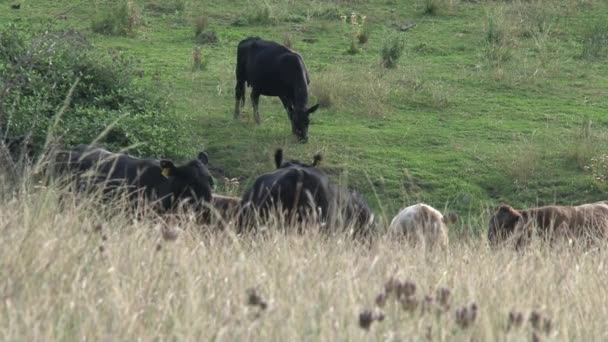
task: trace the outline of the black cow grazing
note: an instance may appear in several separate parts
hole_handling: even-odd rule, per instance
[[[241,201],[242,215],[241,226],[250,227],[253,223],[252,218],[256,213],[261,220],[267,220],[270,213],[274,212],[285,215],[287,222],[314,220],[326,226],[355,227],[355,234],[368,227],[373,222],[373,215],[364,199],[357,193],[349,190],[340,188],[333,184],[325,173],[317,168],[322,157],[318,154],[314,156],[312,165],[295,160],[283,161],[283,153],[280,148],[275,154],[275,163],[277,167],[275,171],[259,176],[252,187],[243,196]]]
[[[250,37],[238,43],[237,54],[236,79],[235,95],[236,99],[234,117],[239,118],[241,106],[245,104],[245,83],[251,87],[251,99],[256,123],[260,124],[258,105],[260,95],[279,97],[291,121],[292,131],[302,142],[306,142],[308,137],[309,116],[318,109],[318,104],[307,109],[309,77],[302,57],[297,53],[275,42],[263,40],[258,37]]]
[[[128,190],[132,199],[137,199],[141,194],[148,200],[159,201],[160,209],[164,211],[171,209],[179,203],[184,202],[197,208],[201,208],[204,202],[211,202],[213,181],[207,168],[208,156],[205,152],[201,152],[197,159],[188,162],[180,166],[175,166],[171,160],[139,159],[125,154],[113,153],[103,149],[85,145],[80,145],[70,151],[59,153],[57,157],[58,164],[63,164],[63,168],[74,172],[81,184],[89,184],[95,187],[101,187],[105,193],[109,193],[119,188]]]

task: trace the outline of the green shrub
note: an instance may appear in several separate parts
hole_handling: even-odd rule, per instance
[[[69,146],[80,143],[91,143],[107,130],[106,136],[100,137],[100,142],[113,150],[136,145],[133,151],[138,154],[155,155],[178,155],[178,149],[182,144],[177,133],[183,130],[162,94],[134,85],[135,64],[132,60],[115,51],[104,52],[94,49],[76,32],[72,31],[44,33],[30,37],[14,25],[0,32],[0,90],[7,89],[0,97],[0,105],[4,112],[2,127],[13,135],[32,135],[35,146],[39,148],[44,145],[48,130],[64,103],[71,87],[79,80],[53,133],[60,143]]]
[[[195,33],[194,37],[199,37],[208,27],[208,17],[205,15],[199,15],[195,20]]]
[[[160,14],[171,14],[179,12],[184,12],[186,8],[186,0],[154,0],[145,4],[145,9],[152,12]]]
[[[93,20],[91,24],[92,31],[100,34],[121,36],[134,34],[137,27],[140,23],[141,18],[137,7],[133,2],[122,0],[120,1],[106,6]]]
[[[387,68],[395,68],[403,52],[404,48],[404,42],[401,36],[397,35],[392,35],[385,39],[381,50],[382,64]]]
[[[270,25],[274,23],[275,19],[271,12],[270,6],[266,3],[261,4],[259,3],[250,13],[247,17],[247,21],[249,24],[260,25]]]
[[[582,45],[583,47],[581,56],[586,59],[591,60],[605,58],[608,54],[608,24],[604,22],[599,22],[588,28],[586,32],[584,33]]]

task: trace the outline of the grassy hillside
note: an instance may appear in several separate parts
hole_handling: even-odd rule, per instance
[[[388,216],[404,204],[423,200],[437,207],[447,206],[461,212],[475,211],[503,201],[517,206],[554,203],[567,204],[604,199],[605,186],[585,167],[606,152],[608,117],[608,66],[602,45],[606,42],[608,10],[607,2],[590,0],[520,1],[467,1],[429,0],[407,1],[376,0],[364,1],[233,1],[140,0],[129,3],[133,29],[125,37],[92,32],[92,23],[110,12],[107,1],[28,1],[13,11],[6,2],[0,13],[0,24],[15,23],[33,28],[72,28],[83,31],[97,48],[119,50],[140,60],[143,77],[138,81],[156,91],[164,91],[182,120],[188,123],[189,130],[176,132],[192,141],[177,153],[185,158],[200,150],[208,150],[216,177],[238,178],[243,186],[259,173],[272,168],[271,155],[276,147],[285,147],[287,155],[308,160],[316,150],[324,153],[326,170],[364,192],[374,207],[383,207]],[[263,124],[255,127],[249,97],[240,121],[233,120],[235,47],[242,38],[255,35],[281,42],[288,41],[303,55],[310,73],[313,103],[320,99],[325,106],[312,118],[309,143],[302,146],[291,136],[288,119],[278,99],[262,98],[260,108]],[[357,28],[339,17],[353,13],[366,17],[370,38],[355,55],[347,53]],[[193,69],[195,22],[207,23],[205,30],[216,32],[218,42],[201,45],[202,70]],[[395,69],[382,67],[380,52],[387,39],[396,36],[404,42],[404,53]],[[403,32],[398,28],[412,22],[417,26]],[[602,176],[601,162],[595,176]]]

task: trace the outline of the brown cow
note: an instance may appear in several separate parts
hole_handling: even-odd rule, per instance
[[[532,236],[535,230],[541,238],[552,240],[556,238],[564,238],[569,239],[573,238],[596,237],[604,238],[608,236],[608,202],[599,202],[575,206],[548,206],[536,208],[517,210],[508,205],[503,204],[498,207],[489,224],[488,239],[493,246],[508,239],[513,237],[517,248],[525,245]]]

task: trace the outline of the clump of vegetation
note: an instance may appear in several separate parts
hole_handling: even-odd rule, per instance
[[[172,14],[180,12],[184,12],[186,9],[186,0],[154,0],[146,3],[144,9],[160,14]]]
[[[376,70],[359,73],[346,73],[342,71],[330,69],[325,72],[321,75],[317,76],[311,86],[311,91],[322,108],[335,108],[341,111],[350,111],[377,118],[385,115],[387,110],[386,103],[388,100],[390,92],[390,87],[387,83]]]
[[[209,22],[208,17],[205,15],[200,15],[196,17],[194,25],[194,36],[197,37],[202,34],[205,30],[207,30]]]
[[[602,154],[595,157],[592,157],[589,161],[589,165],[585,166],[585,170],[587,170],[592,173],[594,179],[599,182],[606,182],[608,179],[608,154]]]
[[[285,33],[283,38],[283,42],[282,42],[284,46],[291,49],[293,46],[293,38],[291,34],[287,33]]]
[[[594,60],[606,58],[608,55],[608,23],[604,22],[597,22],[586,30],[583,36],[581,57],[588,60]]]
[[[97,139],[111,148],[118,149],[134,145],[134,153],[146,153],[150,155],[177,155],[180,147],[180,135],[174,134],[181,128],[180,121],[175,119],[166,100],[158,93],[135,85],[133,81],[136,75],[135,61],[116,51],[104,52],[95,49],[75,31],[47,32],[31,36],[15,26],[10,26],[0,33],[0,44],[3,48],[0,57],[0,79],[5,80],[0,105],[4,114],[3,128],[19,135],[31,135],[36,147],[42,146],[46,139],[49,127],[53,127],[53,134],[59,142],[68,146],[81,143],[90,143]]]
[[[207,44],[213,44],[218,43],[219,39],[215,31],[212,31],[208,30],[210,31],[205,31],[201,33],[195,38],[195,42],[202,45]]]
[[[202,45],[207,44],[214,44],[219,41],[216,31],[208,30],[209,24],[209,18],[205,15],[200,15],[196,17],[194,24],[194,41],[198,44]]]
[[[272,13],[270,5],[265,2],[261,4],[259,3],[254,9],[249,11],[247,16],[247,23],[255,25],[271,25],[275,23],[276,19]]]
[[[352,55],[356,54],[360,52],[359,44],[365,44],[369,39],[369,29],[367,23],[367,17],[362,15],[360,16],[354,13],[349,16],[343,15],[341,18],[343,23],[349,25],[349,41],[350,41],[348,50],[347,48],[347,53]]]
[[[199,71],[203,69],[202,54],[201,50],[202,50],[200,46],[198,46],[194,48],[193,53],[193,70],[195,71]]]
[[[437,15],[439,14],[440,6],[440,0],[426,0],[424,1],[423,10],[423,14],[428,15]]]
[[[442,14],[446,14],[453,11],[454,4],[454,0],[424,0],[422,7],[422,14],[432,16],[437,16]]]
[[[94,32],[107,35],[115,35],[119,36],[130,35],[134,35],[141,22],[141,17],[140,12],[135,3],[131,1],[119,1],[118,3],[107,6],[94,18],[91,24],[91,28]]]
[[[496,12],[488,14],[485,32],[485,37],[484,56],[486,61],[493,67],[499,67],[511,58],[511,48],[509,45],[509,32],[504,23],[504,19],[501,12]]]
[[[405,45],[403,38],[399,35],[394,34],[386,38],[383,44],[381,51],[382,65],[387,68],[395,68],[403,52]]]

